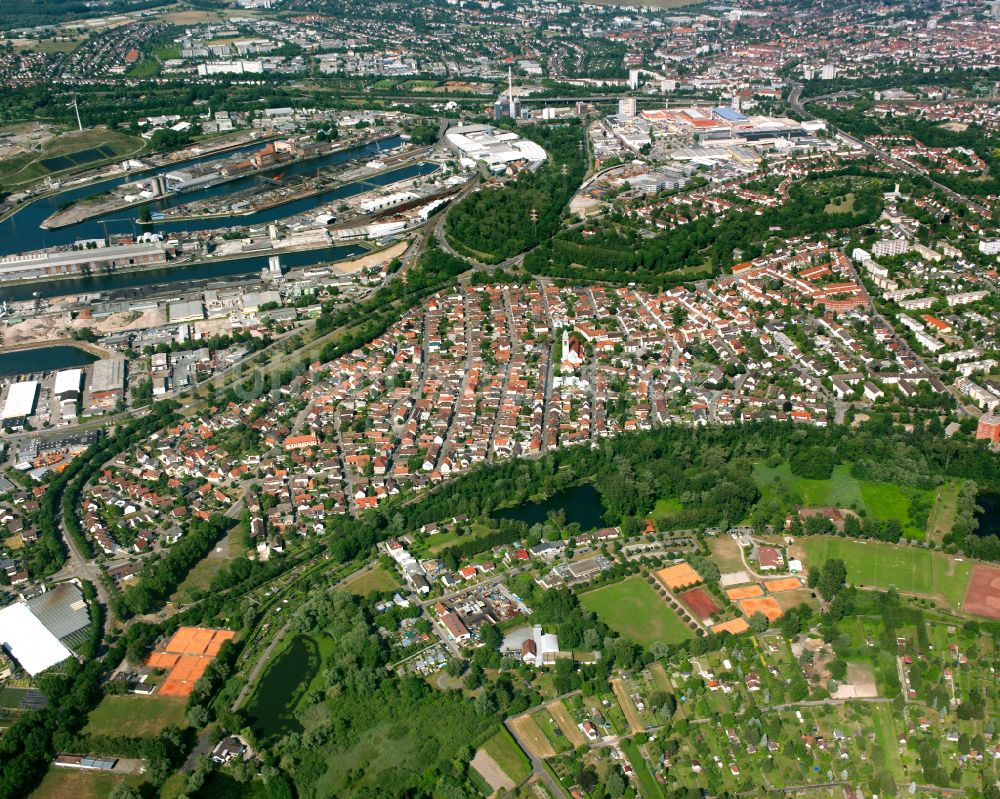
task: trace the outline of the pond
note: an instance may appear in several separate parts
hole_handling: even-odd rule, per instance
[[[549,512],[561,510],[565,513],[567,523],[578,523],[582,531],[587,531],[605,526],[604,514],[605,510],[600,494],[592,484],[587,483],[580,486],[564,489],[545,499],[526,503],[516,507],[494,511],[493,516],[499,519],[510,519],[524,522],[530,525],[547,522]]]
[[[255,734],[264,740],[279,737],[290,732],[301,731],[302,727],[293,715],[295,705],[319,669],[320,657],[317,642],[308,636],[297,635],[268,667],[258,687],[248,711],[251,726]]]
[[[77,347],[66,345],[61,345],[0,353],[0,377],[30,374],[86,366],[96,361],[97,357],[86,351]]]
[[[1000,537],[1000,493],[994,492],[987,492],[977,496],[976,505],[982,508],[981,512],[977,511],[975,517],[979,523],[977,534],[981,536],[995,535]]]

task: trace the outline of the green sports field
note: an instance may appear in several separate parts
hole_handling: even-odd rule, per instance
[[[782,494],[792,501],[805,507],[828,507],[851,508],[882,521],[894,518],[900,522],[905,538],[923,541],[926,534],[924,529],[913,522],[910,517],[911,501],[922,500],[929,506],[933,503],[934,491],[902,487],[893,483],[875,483],[859,480],[851,475],[849,467],[843,464],[835,466],[831,478],[824,480],[802,478],[792,474],[787,463],[774,467],[758,463],[754,465],[753,475],[764,502],[780,498]]]
[[[804,550],[807,568],[820,567],[827,559],[839,558],[845,561],[850,582],[860,587],[876,587],[884,589],[894,586],[899,592],[939,598],[955,608],[959,607],[965,594],[971,568],[970,561],[958,561],[944,554],[920,548],[899,546],[871,541],[860,541],[823,536],[800,539],[800,545]]]
[[[633,577],[624,581],[590,591],[581,595],[580,600],[584,607],[594,612],[612,629],[647,647],[657,641],[676,643],[693,637],[693,633],[686,625],[665,603],[655,590],[639,577]]]
[[[514,783],[519,784],[525,780],[531,773],[531,763],[527,756],[521,749],[506,728],[501,728],[499,732],[485,743],[483,747],[496,763]]]
[[[106,696],[89,715],[87,725],[84,729],[84,734],[137,737],[158,735],[168,726],[184,728],[188,725],[185,718],[186,700],[177,697],[143,696],[129,694]]]

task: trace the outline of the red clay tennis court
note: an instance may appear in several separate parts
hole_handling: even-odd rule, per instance
[[[742,633],[749,629],[748,623],[742,618],[739,618],[716,624],[711,628],[713,633],[717,633],[728,632],[734,635]]]
[[[706,592],[700,588],[695,588],[678,595],[678,598],[697,616],[703,620],[709,619],[719,613],[720,609]]]
[[[195,684],[217,654],[223,642],[236,636],[234,631],[191,627],[180,627],[161,650],[152,652],[147,660],[147,666],[168,670],[167,676],[157,692],[159,695],[185,697],[191,694]]]
[[[803,588],[802,582],[796,577],[786,577],[765,581],[764,585],[770,593],[778,593]]]
[[[781,617],[784,612],[776,600],[772,597],[764,597],[742,600],[740,605],[744,613],[747,617],[751,617],[757,612],[761,612],[769,621],[773,621]]]
[[[983,564],[975,564],[972,569],[967,591],[962,607],[965,612],[994,619],[1000,619],[1000,568]]]
[[[764,591],[758,583],[753,585],[737,587],[736,588],[726,589],[726,593],[729,598],[733,600],[739,600],[751,598],[760,597],[764,595]]]
[[[671,591],[701,582],[702,578],[698,574],[687,562],[683,562],[662,569],[656,572],[656,577]]]

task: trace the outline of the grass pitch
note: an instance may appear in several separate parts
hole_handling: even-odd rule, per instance
[[[640,578],[634,577],[624,581],[590,591],[579,596],[583,606],[594,612],[611,628],[645,646],[661,640],[667,644],[678,643],[693,637],[693,633],[687,626],[665,603],[655,590]]]

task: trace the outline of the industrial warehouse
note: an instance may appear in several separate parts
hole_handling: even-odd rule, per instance
[[[147,267],[166,263],[168,259],[168,248],[160,242],[151,242],[116,246],[98,246],[77,250],[49,252],[41,251],[0,258],[0,281],[33,280],[111,271],[123,268]]]
[[[50,590],[26,600],[19,601],[0,610],[0,645],[32,677],[58,664],[72,656],[72,649],[83,643],[90,620],[88,608],[78,583],[72,582],[59,584]]]

